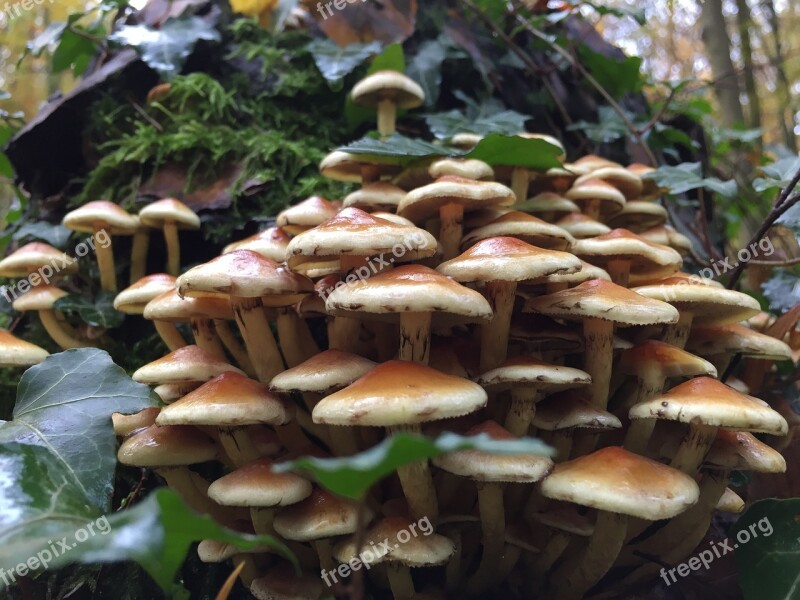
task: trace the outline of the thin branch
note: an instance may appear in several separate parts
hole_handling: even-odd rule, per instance
[[[139,114],[155,128],[160,132],[164,131],[163,127],[155,120],[135,101],[131,97],[127,97],[128,102],[131,104],[138,114]]]
[[[800,257],[794,257],[796,258],[787,259],[776,261],[762,260],[752,259],[748,261],[747,260],[748,264],[759,266],[778,267],[787,267],[796,265],[800,263]]]

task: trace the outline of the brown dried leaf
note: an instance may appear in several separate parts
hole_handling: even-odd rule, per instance
[[[327,2],[305,2],[306,6],[313,15],[320,27],[326,35],[340,46],[344,46],[354,43],[365,43],[375,40],[388,44],[404,41],[414,33],[416,21],[417,0],[338,0]],[[337,10],[337,5],[342,7]],[[322,9],[320,13],[318,6]]]

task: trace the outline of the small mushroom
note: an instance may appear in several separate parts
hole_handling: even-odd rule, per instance
[[[315,195],[309,197],[295,205],[285,209],[279,213],[276,219],[276,225],[286,232],[294,236],[317,226],[334,217],[342,207],[322,197]],[[268,257],[281,262],[285,256],[285,252],[278,258]]]
[[[281,262],[285,259],[286,249],[291,238],[289,234],[283,228],[277,227],[271,227],[242,240],[228,244],[223,250],[223,254],[229,253],[235,250],[251,250],[267,258],[277,262]]]
[[[175,276],[159,273],[145,276],[135,281],[132,285],[118,293],[114,300],[113,307],[122,313],[142,315],[147,304],[160,295],[175,289]]]
[[[343,199],[343,208],[353,207],[373,213],[381,211],[387,211],[394,212],[406,193],[403,189],[391,183],[380,181],[370,183],[366,183],[359,189],[349,194]]]
[[[73,330],[69,325],[58,318],[59,311],[54,308],[56,301],[68,294],[64,291],[50,285],[39,285],[20,297],[11,304],[14,309],[21,312],[36,311],[41,322],[51,339],[63,349],[77,348],[90,346],[89,342],[76,338]]]
[[[462,240],[462,248],[466,248],[483,239],[501,236],[512,237],[539,248],[563,251],[569,250],[576,240],[568,233],[559,227],[524,212],[516,211],[510,211],[498,216],[486,224],[471,230]]]
[[[429,173],[433,179],[448,175],[466,178],[476,180],[494,180],[494,172],[491,166],[484,162],[476,159],[464,159],[444,158],[433,162],[429,168]]]
[[[47,267],[51,273],[50,282],[59,276],[77,273],[78,267],[76,260],[50,245],[40,242],[33,242],[22,246],[0,261],[0,277],[13,278],[27,278],[31,286],[35,287],[41,283],[42,277],[39,273]],[[28,277],[36,272],[36,277]]]
[[[200,228],[200,221],[196,213],[182,202],[173,198],[167,198],[152,203],[140,210],[139,217],[142,224],[156,229],[162,229],[166,243],[168,256],[167,263],[167,272],[177,277],[180,273],[180,245],[178,233],[178,229],[191,229],[195,230]]]
[[[377,121],[378,130],[382,136],[389,136],[395,133],[397,110],[413,108],[422,105],[425,99],[424,91],[417,83],[402,73],[390,70],[381,70],[369,75],[357,83],[352,90],[351,97],[356,104],[369,107],[376,107],[378,112]]]
[[[608,226],[582,213],[573,213],[565,216],[558,220],[555,224],[578,240],[596,237],[602,235],[609,233],[611,230]]]
[[[586,216],[597,221],[605,221],[615,214],[621,211],[625,204],[625,196],[613,186],[600,179],[588,178],[579,183],[576,181],[570,189],[565,193],[565,197],[579,205]]]
[[[50,355],[47,351],[33,344],[18,338],[5,329],[0,329],[0,367],[6,368],[27,367],[37,364],[45,360]]]

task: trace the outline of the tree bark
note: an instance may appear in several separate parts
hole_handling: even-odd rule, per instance
[[[761,5],[768,19],[773,35],[773,54],[771,61],[776,73],[776,83],[778,98],[781,109],[779,113],[779,125],[784,143],[795,152],[799,151],[793,128],[794,112],[789,82],[784,66],[785,60],[781,35],[779,18],[773,0],[762,0]]]
[[[728,128],[744,122],[743,112],[739,96],[740,90],[737,74],[731,56],[731,44],[722,7],[722,0],[699,0],[701,11],[702,36],[708,60],[711,67],[713,79],[713,87],[719,103],[722,122]]]
[[[754,129],[761,127],[761,105],[756,83],[753,65],[752,47],[750,29],[753,25],[752,15],[747,0],[736,0],[737,8],[737,23],[740,41],[740,49],[742,57],[743,70],[742,72],[745,90],[748,100],[748,107],[747,126]]]

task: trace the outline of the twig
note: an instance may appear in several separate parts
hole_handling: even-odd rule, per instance
[[[164,131],[163,127],[155,120],[135,101],[130,97],[126,98],[136,111],[138,113],[155,128],[160,132]]]
[[[749,264],[758,266],[779,267],[787,267],[796,265],[800,263],[800,257],[794,257],[796,258],[787,259],[776,261],[762,260],[752,259],[748,261]]]

